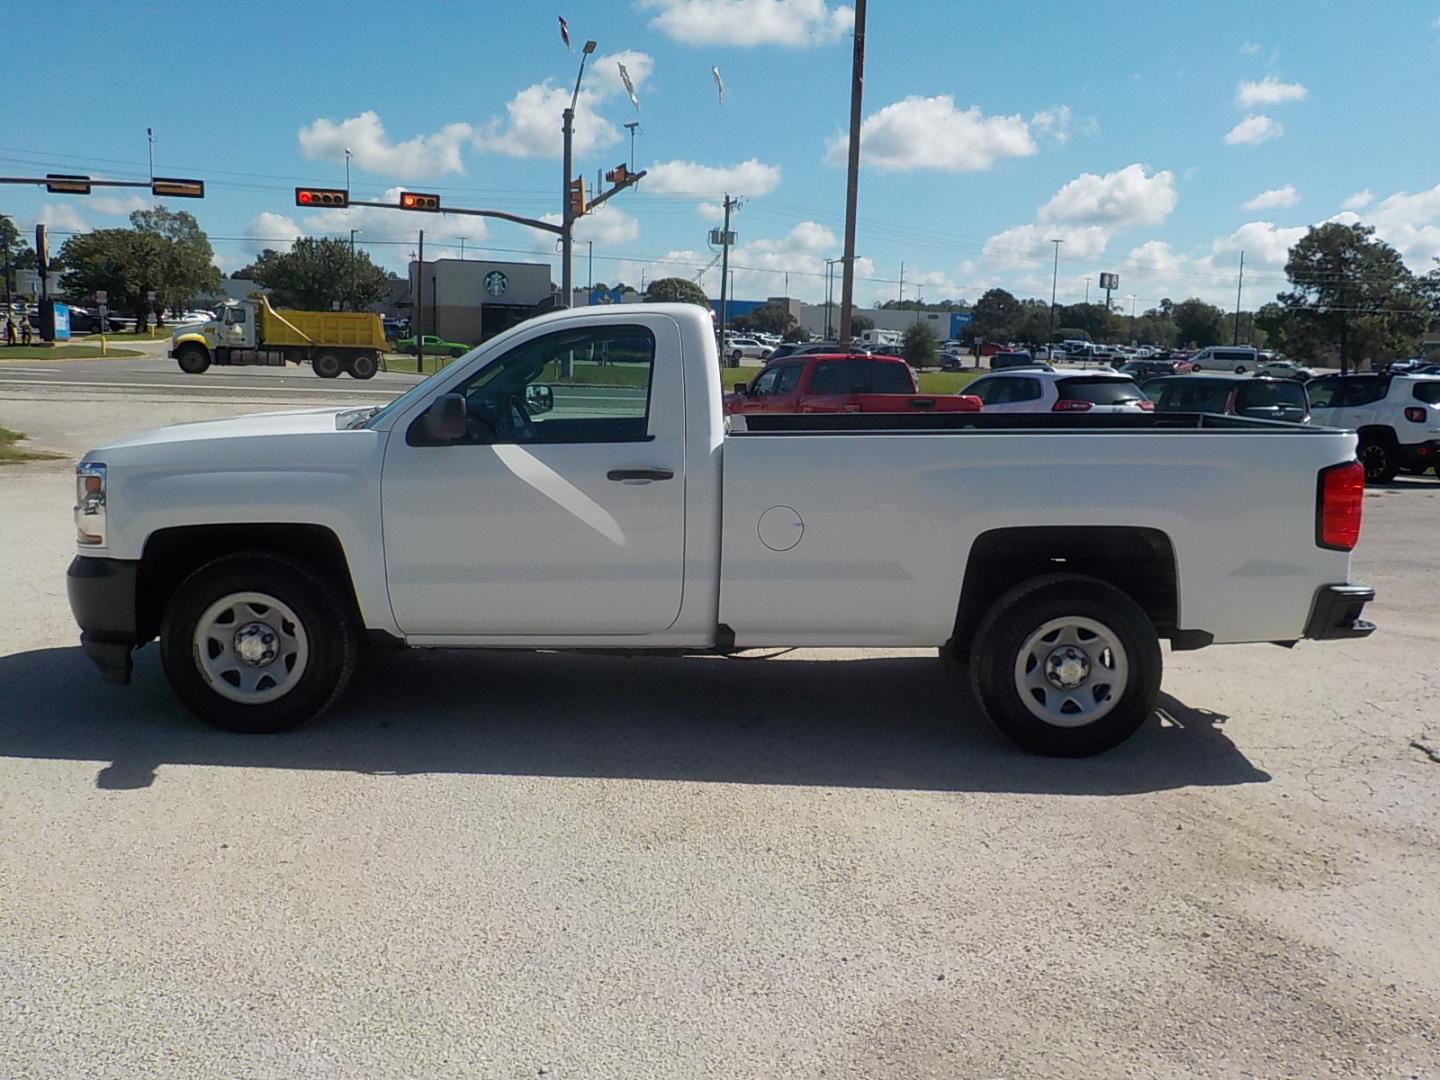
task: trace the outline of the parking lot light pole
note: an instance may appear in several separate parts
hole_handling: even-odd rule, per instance
[[[573,124],[586,61],[596,48],[597,44],[594,40],[587,40],[584,45],[571,103],[562,113],[563,131],[562,225],[562,294],[561,307],[570,308],[573,302],[572,259],[574,214],[571,207],[570,190],[573,162],[572,156]]]
[[[1050,308],[1049,329],[1053,333],[1054,328],[1056,301],[1056,290],[1058,279],[1058,260],[1060,245],[1065,241],[1053,238],[1048,241],[1055,245],[1054,265],[1052,273],[1052,296]]]

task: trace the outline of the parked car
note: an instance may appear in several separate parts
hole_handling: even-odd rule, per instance
[[[1290,379],[1303,382],[1316,377],[1319,373],[1316,369],[1305,367],[1288,360],[1268,360],[1260,363],[1255,374],[1275,378]]]
[[[767,360],[773,351],[770,347],[751,337],[727,337],[725,345],[725,355],[733,364],[744,358]]]
[[[1305,387],[1296,380],[1265,377],[1197,373],[1156,379],[1144,384],[1145,393],[1155,402],[1156,410],[1162,413],[1193,412],[1241,416],[1298,423],[1310,423],[1310,406]]]
[[[789,356],[802,355],[811,355],[821,353],[836,353],[841,351],[838,342],[831,341],[796,343],[783,343],[772,352],[768,360],[773,361]]]
[[[1359,440],[1357,454],[1369,483],[1389,482],[1400,470],[1418,474],[1440,463],[1440,376],[1359,374],[1322,376],[1306,384],[1315,423],[1357,431]]]
[[[1095,370],[1082,372],[1046,370],[1033,367],[982,376],[967,385],[962,392],[980,398],[986,413],[1034,412],[1141,413],[1154,411],[1155,406],[1131,377],[1113,371]]]
[[[1137,360],[1124,364],[1116,370],[1135,379],[1142,386],[1154,379],[1182,374],[1190,370],[1189,364],[1179,364],[1165,360]]]
[[[1202,349],[1188,359],[1195,371],[1220,371],[1240,374],[1255,371],[1259,364],[1259,351],[1252,347],[1230,347],[1213,346]]]
[[[468,345],[447,341],[435,335],[423,335],[421,340],[425,354],[430,356],[447,355],[453,357],[462,356],[472,348]],[[417,342],[415,336],[395,341],[395,351],[413,356],[417,353]]]
[[[1162,638],[1179,650],[1228,643],[1362,638],[1375,628],[1361,617],[1374,589],[1348,582],[1363,509],[1354,433],[1238,420],[1199,438],[1184,421],[1150,427],[1146,417],[1091,416],[1074,431],[1053,416],[918,416],[876,435],[892,416],[721,416],[713,323],[698,305],[639,304],[559,311],[522,322],[383,406],[330,408],[211,419],[114,439],[85,454],[71,480],[77,531],[66,587],[83,649],[110,684],[132,681],[132,650],[158,637],[161,661],[138,672],[147,685],[163,671],[180,703],[215,726],[250,734],[291,730],[342,701],[350,675],[372,663],[369,646],[658,650],[727,653],[759,646],[931,648],[967,661],[967,675],[953,677],[953,715],[969,721],[968,686],[1003,733],[1033,751],[1076,758],[1114,747],[1153,719],[1163,676]],[[588,364],[621,354],[632,381],[598,403],[591,386],[559,377],[567,357]],[[130,711],[159,709],[150,685]],[[386,658],[384,679],[404,679],[396,660]],[[423,670],[405,692],[424,695]]]
[[[749,383],[736,383],[733,394],[725,395],[724,404],[727,414],[925,412],[979,412],[980,404],[974,397],[965,395],[926,395],[919,392],[915,373],[903,359],[886,355],[828,353],[792,356],[769,362]]]
[[[992,371],[1016,367],[1029,366],[1036,362],[1030,351],[1013,350],[994,353],[990,358],[990,367]]]

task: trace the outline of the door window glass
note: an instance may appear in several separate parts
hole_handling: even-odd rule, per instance
[[[761,373],[756,379],[752,387],[752,394],[760,396],[773,394],[781,372],[781,368],[769,368]]]
[[[454,391],[466,398],[467,442],[486,444],[509,443],[569,443],[641,441],[647,437],[649,402],[654,367],[655,337],[643,326],[617,325],[560,331],[524,343],[488,365]]]
[[[779,377],[776,387],[776,393],[782,395],[793,393],[798,385],[803,366],[799,364],[788,364],[779,368]]]
[[[1329,408],[1335,405],[1334,398],[1340,383],[1337,377],[1329,377],[1312,380],[1305,385],[1312,408]]]

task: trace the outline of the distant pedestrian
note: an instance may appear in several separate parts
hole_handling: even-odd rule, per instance
[[[28,318],[21,322],[21,329],[22,345],[29,346],[32,342],[32,328]]]
[[[13,316],[7,316],[5,320],[5,339],[7,346],[14,346],[16,343],[16,331]]]

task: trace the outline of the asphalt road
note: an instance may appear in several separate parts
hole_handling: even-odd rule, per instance
[[[803,1077],[1428,1076],[1440,1071],[1440,711],[1434,706],[1436,481],[1408,481],[1369,494],[1355,577],[1376,584],[1378,634],[1361,642],[1221,648],[1168,656],[1161,713],[1135,738],[1107,756],[1080,762],[1041,760],[1013,751],[977,714],[962,680],[930,652],[757,653],[735,659],[443,653],[367,655],[342,706],[307,731],[268,739],[224,735],[194,722],[170,698],[152,647],[141,652],[132,687],[104,686],[76,646],[62,575],[73,551],[68,464],[0,469],[0,1007],[0,1077]],[[185,420],[230,410],[234,403],[108,394],[26,399],[33,418],[102,438],[163,410]],[[0,397],[0,423],[9,426],[16,399]]]

